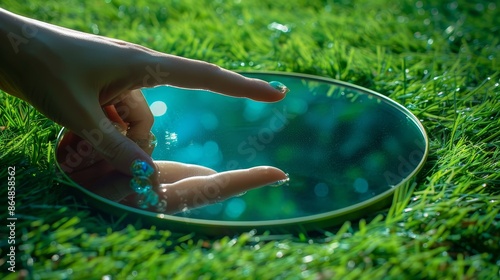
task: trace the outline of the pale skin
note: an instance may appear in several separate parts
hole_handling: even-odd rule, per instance
[[[247,78],[209,63],[166,54],[127,42],[75,31],[28,18],[0,9],[0,78],[0,89],[29,103],[48,118],[65,127],[78,136],[88,141],[97,152],[112,168],[125,176],[131,176],[130,165],[136,158],[145,161],[157,170],[165,168],[169,172],[154,173],[152,180],[154,185],[167,184],[172,190],[181,188],[185,190],[183,199],[170,195],[173,204],[175,199],[189,201],[195,192],[215,181],[230,182],[231,190],[227,195],[270,184],[287,178],[286,174],[278,168],[266,166],[218,173],[204,167],[173,162],[156,165],[150,155],[151,151],[145,147],[141,147],[135,142],[147,139],[154,120],[140,88],[164,85],[193,89],[204,89],[228,96],[246,98],[266,102],[275,102],[284,98],[284,93],[275,89],[265,81]],[[117,113],[128,129],[126,137],[115,129],[110,129],[109,116],[102,107],[114,105]]]

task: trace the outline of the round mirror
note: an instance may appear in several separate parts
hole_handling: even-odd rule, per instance
[[[85,193],[96,206],[117,213],[128,212],[156,225],[177,230],[195,231],[214,234],[260,229],[275,231],[291,231],[306,230],[332,226],[364,215],[387,206],[390,202],[395,189],[408,182],[422,166],[428,153],[428,140],[422,125],[407,109],[386,97],[366,89],[334,80],[312,76],[295,74],[247,72],[242,75],[269,81],[280,81],[291,90],[282,101],[274,103],[263,103],[244,99],[232,98],[204,91],[188,90],[171,87],[160,87],[142,90],[156,119],[152,130],[157,139],[157,146],[152,155],[154,160],[165,160],[196,164],[222,171],[265,165],[278,167],[288,173],[290,178],[288,183],[279,187],[261,187],[216,203],[170,215],[151,212],[115,202],[97,195],[92,188],[69,176],[78,190]],[[60,136],[59,144],[64,137],[63,131]],[[60,155],[58,161],[63,162]]]

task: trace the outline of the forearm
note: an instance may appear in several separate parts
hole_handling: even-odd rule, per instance
[[[35,29],[28,19],[17,15],[0,8],[0,77],[0,89],[1,89],[11,94],[24,99],[21,93],[20,86],[23,67],[26,67],[25,62],[26,50],[30,41],[35,35]]]

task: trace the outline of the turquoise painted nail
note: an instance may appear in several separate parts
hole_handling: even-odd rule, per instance
[[[150,207],[149,206],[146,199],[146,195],[142,194],[139,194],[137,202],[138,207],[142,209],[146,209]]]
[[[285,94],[289,92],[289,90],[283,83],[276,81],[272,81],[268,83],[274,88],[281,92],[283,94]]]
[[[150,191],[150,192],[146,194],[146,198],[145,200],[148,204],[152,206],[156,206],[157,205],[159,201],[159,197],[157,193],[153,191]]]
[[[165,210],[158,207],[163,207],[166,205],[158,205],[159,203],[159,197],[157,193],[153,191],[149,191],[147,192],[138,194],[137,204],[139,208],[146,209],[150,207],[150,206],[155,207],[157,207],[157,210],[163,210],[159,212],[161,212]]]
[[[151,191],[152,187],[151,181],[147,178],[149,177],[140,176],[138,177],[133,177],[130,182],[130,186],[136,193],[141,194],[146,194],[147,192]]]
[[[132,163],[131,168],[132,169],[130,169],[133,176],[139,177],[144,176],[142,177],[147,177],[151,176],[154,172],[154,168],[147,163],[147,162],[140,160],[134,160]]]

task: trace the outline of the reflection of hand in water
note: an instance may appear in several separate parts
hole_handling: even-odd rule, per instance
[[[155,161],[156,168],[159,172],[157,178],[159,185],[152,189],[158,194],[159,201],[157,205],[148,207],[151,211],[159,211],[165,213],[173,213],[217,202],[252,189],[268,185],[284,180],[287,176],[278,168],[264,166],[247,169],[223,172],[219,173],[206,167],[169,161]],[[90,150],[91,146],[72,132],[68,132],[61,141],[58,150],[58,160],[62,167],[69,160],[76,156],[80,156],[78,166],[73,165],[71,170],[67,169],[69,175],[74,181],[97,194],[105,198],[131,206],[138,207],[138,195],[130,186],[131,177],[124,174],[113,168],[111,164],[104,160],[96,153]],[[105,111],[110,120],[114,122],[120,130],[127,131],[127,137],[131,131],[126,129],[130,125],[122,120],[113,106],[107,106]],[[142,141],[138,143],[147,153],[152,154],[152,146],[144,145],[147,141]],[[83,148],[87,152],[82,153]]]

